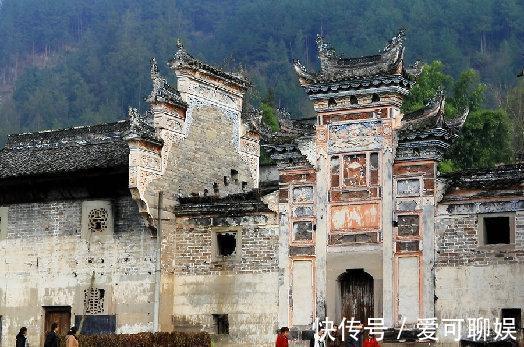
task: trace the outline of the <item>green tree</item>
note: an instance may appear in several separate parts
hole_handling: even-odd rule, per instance
[[[449,119],[455,118],[467,109],[469,110],[469,115],[458,138],[452,145],[440,167],[441,171],[446,172],[463,169],[491,167],[497,164],[511,162],[513,157],[512,136],[512,125],[507,113],[502,110],[483,109],[486,86],[480,82],[480,78],[476,70],[468,69],[462,72],[456,80],[444,72],[444,65],[437,60],[423,67],[422,73],[403,104],[402,108],[405,113],[420,109],[424,105],[442,89],[446,94],[445,117]]]
[[[479,168],[486,168],[495,166],[497,164],[508,163],[512,161],[513,157],[513,151],[511,134],[512,130],[510,119],[505,111],[501,110],[479,110],[470,113],[466,122],[458,138],[452,146],[447,156],[453,164],[452,168],[458,169]]]
[[[516,87],[515,87],[509,92],[505,101],[504,107],[509,116],[512,123],[514,127],[514,134],[513,138],[516,155],[520,158],[524,158],[524,81],[521,80]]]
[[[444,72],[444,64],[439,61],[433,61],[433,62],[424,66],[421,74],[418,78],[416,83],[412,88],[409,94],[405,99],[402,106],[402,112],[407,113],[420,109],[441,90],[448,90],[452,86],[453,78],[445,73]]]
[[[280,126],[279,122],[277,109],[274,105],[274,98],[273,93],[270,89],[267,96],[263,101],[260,106],[262,113],[262,121],[272,130],[270,131],[276,132],[280,130]]]

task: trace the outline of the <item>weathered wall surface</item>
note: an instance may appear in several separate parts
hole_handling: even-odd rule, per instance
[[[399,161],[394,164],[393,171],[394,211],[396,223],[393,234],[394,254],[394,296],[398,298],[394,308],[394,323],[398,325],[404,318],[406,324],[413,326],[417,323],[418,318],[434,316],[434,272],[434,236],[435,194],[436,162],[429,160],[418,160],[416,161]]]
[[[501,316],[501,308],[524,308],[524,290],[521,282],[524,277],[524,200],[493,199],[481,201],[463,201],[459,203],[439,205],[435,227],[437,247],[435,278],[435,294],[437,298],[435,306],[436,317],[457,319],[478,318],[488,318],[492,322]],[[479,241],[479,215],[502,212],[515,214],[515,240],[514,244],[484,245]]]
[[[129,141],[131,150],[130,161],[130,185],[133,195],[150,224],[157,227],[158,221],[162,219],[160,231],[162,260],[161,265],[161,286],[159,324],[161,330],[171,330],[173,311],[172,305],[175,282],[174,268],[176,251],[174,247],[175,223],[174,213],[179,197],[198,196],[226,196],[230,194],[246,192],[258,187],[259,177],[259,136],[241,120],[243,94],[247,87],[247,82],[241,82],[236,78],[195,60],[180,48],[172,67],[177,77],[177,90],[184,105],[173,107],[157,99],[151,101],[151,110],[154,116],[154,125],[157,135],[163,142],[160,149],[152,148],[142,141]],[[186,59],[192,62],[187,64]]]
[[[277,258],[278,236],[278,228],[276,214],[269,212],[250,215],[224,217],[214,216],[177,216],[176,232],[173,238],[176,245],[175,256],[174,310],[173,323],[176,329],[198,330],[202,329],[211,333],[216,333],[213,314],[227,314],[229,322],[229,335],[217,335],[221,345],[268,346],[273,345],[276,328],[278,307],[278,262]],[[218,259],[213,239],[217,232],[231,231],[238,233],[237,252],[232,256]]]
[[[362,269],[373,277],[373,283],[374,289],[373,293],[374,311],[374,317],[382,317],[382,288],[383,270],[382,249],[381,245],[370,245],[368,246],[362,246],[352,247],[351,250],[346,249],[342,252],[331,252],[327,254],[327,276],[326,280],[327,284],[327,316],[335,321],[339,324],[343,314],[341,306],[341,294],[339,278],[347,269]],[[345,317],[349,319],[352,317]]]
[[[84,290],[90,287],[92,273],[95,273],[93,287],[106,289],[105,308],[107,314],[116,315],[117,332],[122,333],[147,331],[152,329],[155,248],[155,242],[138,213],[138,208],[129,196],[110,200],[114,219],[114,234],[102,239],[93,238],[89,240],[81,235],[82,201],[58,201],[43,203],[32,203],[7,206],[7,234],[0,238],[0,311],[2,318],[1,346],[12,346],[17,332],[23,326],[27,326],[31,345],[38,346],[43,333],[44,319],[44,306],[70,306],[72,325],[75,315],[82,315],[84,311]]]
[[[162,179],[165,184],[164,189],[176,192],[184,196],[194,193],[202,195],[215,195],[214,183],[219,188],[218,194],[223,196],[229,193],[242,191],[242,182],[244,182],[245,190],[250,190],[254,185],[248,165],[241,159],[233,141],[238,141],[238,135],[234,134],[234,120],[229,118],[221,111],[213,107],[196,105],[190,112],[192,119],[187,131],[187,137],[179,142],[174,144],[169,157],[164,177]],[[232,170],[237,172],[237,177],[233,177]]]

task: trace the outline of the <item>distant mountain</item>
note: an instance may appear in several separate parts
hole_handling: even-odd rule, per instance
[[[181,37],[190,52],[208,62],[228,68],[246,67],[255,86],[250,96],[255,103],[269,94],[273,95],[276,106],[284,107],[296,117],[312,114],[311,108],[292,71],[291,59],[298,58],[310,67],[316,66],[315,39],[318,32],[324,34],[339,51],[351,56],[370,54],[381,49],[401,26],[407,29],[407,61],[412,62],[418,59],[428,62],[437,59],[445,63],[449,72],[454,75],[468,67],[477,68],[483,81],[488,84],[488,106],[498,106],[506,93],[516,82],[515,76],[524,63],[524,2],[520,0],[487,1],[423,0],[310,0],[177,0],[142,1],[138,0],[85,1],[77,0],[2,0],[0,7],[0,143],[8,132],[69,126],[124,118],[128,105],[144,108],[143,98],[151,88],[148,74],[150,57],[155,56],[159,62],[165,61],[176,51],[176,38]],[[164,73],[174,79],[165,66],[161,66]]]

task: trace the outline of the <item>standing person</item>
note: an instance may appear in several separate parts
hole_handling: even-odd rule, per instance
[[[353,337],[349,336],[346,337],[346,346],[349,347],[363,347],[363,339],[364,327],[362,323],[355,327],[360,330],[359,331],[356,335],[356,341]]]
[[[363,347],[380,347],[380,346],[374,335],[368,333],[370,332],[366,331],[364,334]]]
[[[315,333],[314,338],[315,342],[314,347],[326,347],[326,341],[325,330],[322,328],[320,328],[318,332],[319,333]]]
[[[343,327],[342,327],[339,329],[338,325],[334,324],[332,329],[333,333],[332,335],[333,339],[332,342],[330,338],[330,340],[327,344],[327,346],[332,347],[343,347],[342,335],[340,331],[340,329],[343,329]]]
[[[27,329],[26,327],[22,327],[19,332],[16,336],[16,347],[28,347],[27,333]]]
[[[288,327],[282,327],[279,331],[279,333],[278,333],[275,346],[278,347],[288,347],[289,345],[288,341],[289,329]]]
[[[44,347],[60,347],[60,340],[58,334],[58,324],[54,321],[51,325],[51,330],[47,334],[45,340]]]
[[[74,326],[73,325],[67,334],[66,339],[66,347],[79,347],[79,343],[76,334],[78,329]]]

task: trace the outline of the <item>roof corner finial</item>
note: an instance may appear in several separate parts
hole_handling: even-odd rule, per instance
[[[132,121],[140,118],[140,116],[137,108],[134,108],[130,106],[128,108],[128,116],[130,119]]]
[[[240,63],[239,66],[238,70],[238,74],[243,78],[246,78],[247,76],[247,71],[244,65],[245,64]]]
[[[395,48],[400,48],[401,50],[405,40],[406,29],[403,27],[401,27],[396,35],[391,39],[383,50],[383,52],[387,52],[394,49]]]
[[[319,52],[323,52],[326,48],[327,50],[327,44],[325,43],[323,34],[317,34],[316,39],[317,49]]]
[[[155,57],[154,57],[150,59],[150,69],[151,79],[155,79],[159,77],[159,71],[156,59]]]
[[[319,54],[319,58],[321,58],[321,60],[325,58],[331,58],[335,56],[335,51],[332,47],[325,39],[325,37],[321,34],[317,34],[316,42],[317,46],[317,50]]]
[[[406,33],[407,30],[405,26],[401,26],[397,35],[397,37],[404,37]]]
[[[176,44],[177,48],[177,49],[181,50],[184,49],[182,41],[180,38],[177,38]]]

